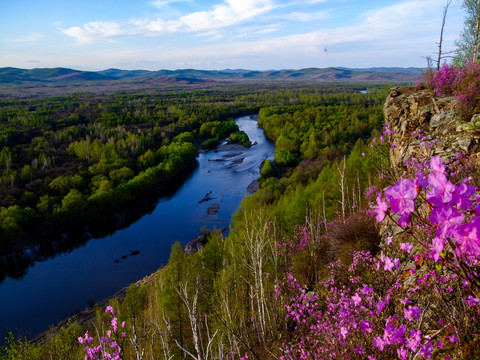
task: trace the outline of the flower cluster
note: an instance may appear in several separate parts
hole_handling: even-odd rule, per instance
[[[379,223],[387,218],[396,226],[403,229],[401,242],[388,237],[380,255],[374,256],[367,252],[356,252],[351,265],[346,270],[338,261],[330,265],[331,273],[329,280],[319,283],[315,290],[308,292],[298,284],[294,274],[288,274],[276,286],[276,299],[291,299],[284,307],[289,339],[282,344],[282,359],[347,358],[387,359],[440,358],[447,360],[478,333],[480,321],[480,279],[479,275],[480,255],[480,196],[468,177],[463,180],[449,173],[449,169],[458,169],[453,165],[446,166],[437,155],[428,161],[424,159],[408,161],[409,170],[403,178],[377,195],[372,211]]]
[[[377,205],[372,208],[378,222],[383,220],[387,214],[398,214],[398,224],[403,227],[410,225],[416,206],[415,202],[425,207],[416,213],[415,217],[430,228],[432,236],[429,240],[425,238],[423,244],[431,250],[429,254],[436,263],[447,256],[444,252],[447,246],[453,250],[457,261],[467,261],[477,266],[480,259],[480,207],[477,203],[480,197],[475,196],[476,190],[475,186],[467,184],[471,180],[467,177],[456,186],[448,177],[446,171],[446,167],[438,156],[431,158],[428,173],[418,171],[414,179],[402,179],[394,185],[384,190],[385,200],[380,192],[377,197]]]
[[[118,329],[118,319],[115,315],[114,309],[110,305],[106,307],[105,312],[111,314],[112,318],[110,322],[111,330],[108,330],[104,336],[99,337],[99,344],[95,346],[88,344],[92,344],[94,339],[91,337],[87,331],[84,336],[78,338],[78,343],[87,345],[84,347],[85,355],[84,360],[100,359],[103,360],[122,360],[122,354],[121,339],[126,338],[126,333],[122,331],[120,339],[117,335]],[[125,322],[121,322],[121,326],[122,330],[125,326]]]
[[[476,62],[471,62],[459,69],[445,63],[441,69],[434,73],[429,85],[433,87],[437,96],[449,96],[454,95],[457,99],[459,108],[462,112],[471,113],[471,110],[479,103],[480,95],[480,65]]]
[[[307,227],[303,226],[301,227],[297,225],[293,237],[289,238],[290,239],[283,238],[281,242],[277,242],[276,245],[279,250],[279,252],[283,257],[290,253],[294,253],[299,251],[309,246],[310,244],[310,240],[309,231]]]

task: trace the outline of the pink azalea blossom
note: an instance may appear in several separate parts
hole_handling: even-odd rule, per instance
[[[407,328],[408,327],[404,324],[402,325],[394,331],[393,335],[391,338],[391,342],[394,344],[398,344],[403,345],[405,342],[405,332]]]
[[[373,346],[380,350],[381,351],[383,351],[388,344],[385,340],[379,337],[375,337],[374,339]]]
[[[365,320],[362,320],[359,325],[363,333],[371,333],[372,331],[371,326],[369,322]]]
[[[443,203],[449,203],[452,199],[456,188],[454,184],[450,182],[444,174],[439,172],[436,172],[428,175],[428,183],[431,189],[427,194],[427,199],[436,205],[440,205]]]
[[[372,209],[372,214],[376,214],[376,221],[379,222],[383,221],[385,217],[388,207],[387,203],[381,198],[381,193],[378,193],[376,200],[377,204],[377,206],[373,206]]]
[[[401,215],[408,215],[412,213],[415,209],[414,201],[417,196],[417,190],[415,184],[412,180],[407,179],[403,179],[393,186],[389,187],[385,190],[385,194],[386,198],[390,201],[390,207],[392,211]]]
[[[410,254],[413,248],[413,245],[409,243],[400,243],[400,246],[401,250],[406,252]]]
[[[452,232],[452,237],[454,238],[457,245],[457,250],[456,248],[457,255],[466,257],[472,259],[480,257],[480,219],[477,219],[469,223],[456,227]]]
[[[356,293],[352,298],[353,301],[355,306],[360,306],[362,302],[362,298],[360,297],[358,293]]]
[[[441,158],[439,155],[432,157],[430,161],[430,170],[431,168],[432,172],[436,172],[445,173],[445,169],[446,169],[445,165],[442,163]]]
[[[416,330],[412,329],[411,331],[410,329],[410,336],[406,344],[407,349],[409,349],[414,352],[416,352],[421,341],[421,330]]]
[[[437,262],[441,259],[441,254],[444,250],[444,248],[445,240],[437,237],[435,237],[432,242],[431,253],[431,255],[434,261]]]
[[[110,314],[114,315],[114,311],[112,307],[113,306],[108,305],[105,310],[106,313],[112,313]]]
[[[397,349],[397,354],[400,360],[407,360],[408,358],[408,350],[402,347]]]
[[[448,338],[451,343],[455,343],[459,340],[457,336],[453,334],[454,335],[449,336]]]
[[[429,217],[429,219],[433,225],[438,225],[436,232],[436,236],[440,238],[444,239],[449,236],[453,228],[457,225],[463,223],[464,219],[464,215],[454,208],[450,206],[443,206],[439,207],[435,207]]]
[[[404,309],[404,316],[406,320],[411,321],[412,321],[419,318],[422,312],[422,310],[416,306],[409,305],[407,310],[407,308]]]

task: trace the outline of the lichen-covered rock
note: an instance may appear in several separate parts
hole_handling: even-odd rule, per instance
[[[404,88],[391,88],[384,106],[384,113],[386,121],[394,132],[392,145],[394,145],[390,152],[392,164],[395,170],[401,170],[405,160],[420,152],[428,156],[440,155],[445,163],[461,152],[470,152],[475,149],[479,142],[479,136],[480,114],[474,115],[469,123],[462,122],[456,110],[457,100],[453,97],[437,98],[433,91],[428,89]],[[421,136],[411,136],[415,131]]]

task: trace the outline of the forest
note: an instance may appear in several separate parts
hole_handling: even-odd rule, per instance
[[[31,339],[10,332],[0,350],[0,360],[89,359],[299,360],[328,359],[409,360],[432,359],[480,359],[480,175],[479,171],[480,57],[480,1],[464,0],[465,24],[451,65],[442,61],[451,57],[441,50],[449,0],[444,10],[436,69],[429,67],[415,86],[389,89],[386,85],[287,84],[244,84],[189,91],[119,93],[109,96],[83,93],[51,98],[2,99],[0,103],[0,196],[1,254],[52,238],[48,229],[55,227],[61,237],[67,229],[82,234],[94,231],[97,219],[84,213],[108,217],[154,193],[157,198],[194,166],[197,152],[212,149],[225,137],[248,146],[248,139],[236,127],[231,117],[259,113],[258,123],[275,145],[275,160],[261,163],[258,192],[245,197],[234,216],[227,237],[214,229],[206,229],[204,246],[187,256],[179,241],[172,245],[168,264],[136,284]],[[468,146],[453,154],[453,145],[435,147],[438,141],[422,131],[434,129],[437,135],[459,143],[459,133],[468,134]],[[409,156],[394,164],[394,149],[405,146]],[[451,133],[440,132],[448,121]],[[381,109],[392,110],[386,120]]]
[[[10,196],[1,213],[19,211],[54,222],[57,215],[91,226],[87,219],[68,217],[68,201],[76,196],[77,204],[71,210],[92,205],[91,196],[127,202],[145,194],[145,189],[168,186],[168,180],[184,174],[185,159],[194,159],[198,149],[209,148],[231,132],[242,142],[246,140],[229,118],[240,114],[259,113],[258,123],[275,143],[275,159],[261,164],[260,190],[245,198],[235,214],[227,237],[212,229],[205,232],[208,241],[202,249],[187,256],[179,241],[172,245],[169,264],[135,285],[50,329],[33,340],[9,333],[0,354],[0,359],[242,359],[405,359],[462,359],[478,357],[480,298],[479,293],[478,198],[475,194],[480,181],[469,154],[460,154],[445,164],[440,157],[418,151],[399,171],[392,168],[389,155],[393,134],[381,111],[390,88],[383,86],[369,86],[366,94],[356,86],[334,86],[322,87],[267,88],[237,87],[226,93],[212,90],[170,94],[176,105],[169,104],[162,115],[176,109],[171,122],[131,120],[150,113],[137,110],[157,97],[150,95],[119,95],[114,101],[123,105],[112,109],[109,98],[89,98],[91,109],[106,108],[110,111],[78,115],[79,124],[63,127],[47,116],[39,127],[48,127],[43,143],[36,140],[42,132],[23,125],[15,116],[17,127],[9,126],[24,135],[4,140],[2,151],[9,152],[7,172],[17,172],[5,190]],[[445,74],[452,71],[447,65],[413,89],[429,96],[451,96],[455,82],[445,85]],[[29,160],[40,142],[49,163],[22,183],[21,171]],[[24,195],[15,197],[22,185],[36,180],[43,195],[26,205]],[[34,100],[22,100],[23,113],[34,118],[41,107]],[[73,134],[63,136],[63,146],[51,146],[68,130]],[[390,237],[380,236],[380,228],[393,229]],[[65,172],[45,177],[60,164]],[[461,100],[455,105],[463,116]],[[52,199],[51,208],[41,198]],[[29,231],[16,222],[18,231]],[[202,118],[193,111],[204,109]],[[458,70],[458,77],[471,69]],[[99,207],[109,202],[97,201]]]
[[[289,88],[250,86],[153,94],[117,94],[113,96],[101,96],[90,94],[76,94],[62,97],[13,100],[1,100],[0,108],[0,254],[5,254],[54,239],[71,239],[102,235],[115,231],[116,215],[140,204],[151,195],[160,196],[194,167],[198,149],[212,149],[224,138],[230,137],[230,141],[249,145],[248,137],[237,129],[232,117],[261,112],[260,125],[266,129],[269,137],[276,140],[276,162],[281,168],[296,165],[302,158],[333,157],[349,152],[358,138],[366,139],[373,128],[378,127],[381,121],[380,105],[385,93],[380,86],[368,94],[358,94],[354,86],[314,86],[306,88]],[[314,129],[304,125],[296,131],[284,130],[288,135],[275,133],[272,129],[288,121],[291,127],[309,120],[313,117],[320,118]],[[331,132],[333,126],[339,128]]]
[[[208,352],[215,351],[219,359],[250,350],[259,358],[267,356],[266,350],[276,338],[274,317],[280,316],[273,289],[274,282],[288,266],[300,267],[305,273],[304,286],[311,287],[318,278],[319,269],[348,247],[376,250],[378,240],[374,227],[362,224],[363,217],[353,210],[365,205],[362,193],[376,182],[375,175],[386,158],[380,151],[376,159],[362,156],[372,136],[376,136],[383,123],[382,107],[389,88],[385,85],[368,86],[367,94],[359,85],[331,85],[281,88],[277,85],[268,87],[248,85],[234,88],[161,94],[120,94],[110,97],[79,94],[68,97],[4,101],[2,105],[2,205],[1,212],[3,249],[10,250],[32,243],[34,234],[46,234],[40,241],[51,238],[52,223],[59,234],[75,229],[80,235],[85,230],[104,229],[98,221],[110,222],[119,206],[126,207],[153,193],[157,197],[192,167],[198,151],[210,150],[224,137],[247,145],[248,141],[231,120],[234,116],[259,113],[259,124],[276,144],[275,162],[266,161],[261,169],[260,190],[245,199],[234,217],[229,236],[225,240],[219,233],[211,232],[206,246],[199,252],[186,257],[179,242],[173,245],[169,264],[158,272],[156,282],[141,287],[131,286],[124,300],[112,299],[111,304],[138,343],[132,347],[123,343],[124,358],[143,358],[132,353],[143,348],[145,359],[183,357],[191,351]],[[84,349],[75,343],[84,329],[73,320],[68,326],[51,332],[39,342],[11,338],[4,358],[13,360],[18,352],[24,352],[32,359],[49,357],[78,359]],[[288,249],[287,238],[292,237],[301,242],[303,224],[310,224],[313,236],[320,238],[327,224],[334,224],[338,214],[358,223],[360,227],[327,252],[319,248],[289,260],[282,253]],[[95,327],[100,326],[106,315],[96,309]],[[195,312],[199,316],[197,324],[192,317]],[[197,358],[210,358],[205,353]]]

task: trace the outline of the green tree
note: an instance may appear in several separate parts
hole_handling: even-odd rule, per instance
[[[59,211],[64,212],[72,212],[77,213],[81,211],[85,206],[85,202],[82,195],[79,191],[75,189],[71,189],[67,195],[62,199],[62,205]]]
[[[187,317],[184,310],[184,304],[179,292],[180,287],[187,279],[187,258],[186,258],[181,244],[177,241],[172,245],[170,257],[168,265],[166,268],[166,273],[163,279],[160,290],[161,307],[165,312],[168,317],[171,327],[172,336],[177,340],[182,347],[185,346],[187,326]]]
[[[261,176],[265,177],[265,178],[274,176],[275,173],[273,168],[269,160],[267,158],[264,162],[264,163],[260,172]]]
[[[127,167],[123,167],[120,169],[116,169],[109,172],[109,177],[112,182],[118,185],[119,184],[124,182],[134,177],[135,175],[134,171]]]
[[[464,0],[462,5],[466,12],[464,23],[464,28],[460,36],[460,39],[455,42],[457,49],[457,55],[454,61],[457,65],[463,65],[471,61],[479,61],[480,57],[479,54],[480,30],[480,0]]]
[[[32,342],[26,339],[22,340],[21,339],[17,339],[10,333],[8,339],[7,337],[8,346],[1,349],[0,354],[0,359],[5,360],[38,360],[42,359],[41,349],[39,346],[35,346]]]

